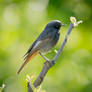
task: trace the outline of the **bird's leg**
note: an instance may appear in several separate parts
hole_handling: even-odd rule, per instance
[[[46,57],[40,52],[39,53],[44,59],[50,63],[51,63],[49,59]]]

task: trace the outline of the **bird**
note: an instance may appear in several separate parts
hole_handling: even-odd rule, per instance
[[[39,54],[45,58],[43,55],[45,53],[50,51],[57,43],[60,37],[60,30],[61,26],[64,26],[66,24],[62,24],[61,21],[57,20],[52,20],[54,21],[49,22],[46,26],[43,31],[37,38],[30,47],[27,51],[25,55],[24,56],[24,62],[20,68],[19,69],[17,73],[19,74],[20,72],[23,68],[32,58],[38,54]]]

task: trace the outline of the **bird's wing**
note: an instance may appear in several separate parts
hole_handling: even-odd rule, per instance
[[[54,29],[50,29],[48,30],[44,30],[34,42],[30,47],[24,56],[28,56],[28,55],[31,51],[35,52],[33,51],[39,49],[44,45],[47,44],[49,40],[50,41],[52,37],[53,39],[53,37],[55,33],[56,32],[51,31]]]
[[[39,50],[45,45],[48,43],[49,39],[46,39],[42,40],[36,40],[30,47],[24,56],[24,60],[31,54]]]
[[[30,54],[30,52],[35,45],[37,41],[35,40],[34,42],[30,47],[23,57],[25,57],[29,52]]]

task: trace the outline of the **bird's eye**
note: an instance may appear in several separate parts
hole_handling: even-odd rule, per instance
[[[59,26],[57,25],[54,27],[57,29],[59,29]]]

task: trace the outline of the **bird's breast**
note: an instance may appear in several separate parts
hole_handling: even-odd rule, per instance
[[[40,52],[45,53],[51,50],[57,43],[59,39],[60,33],[56,33],[53,37],[54,38],[50,38],[52,39],[47,42],[49,43],[47,43],[41,48]]]

